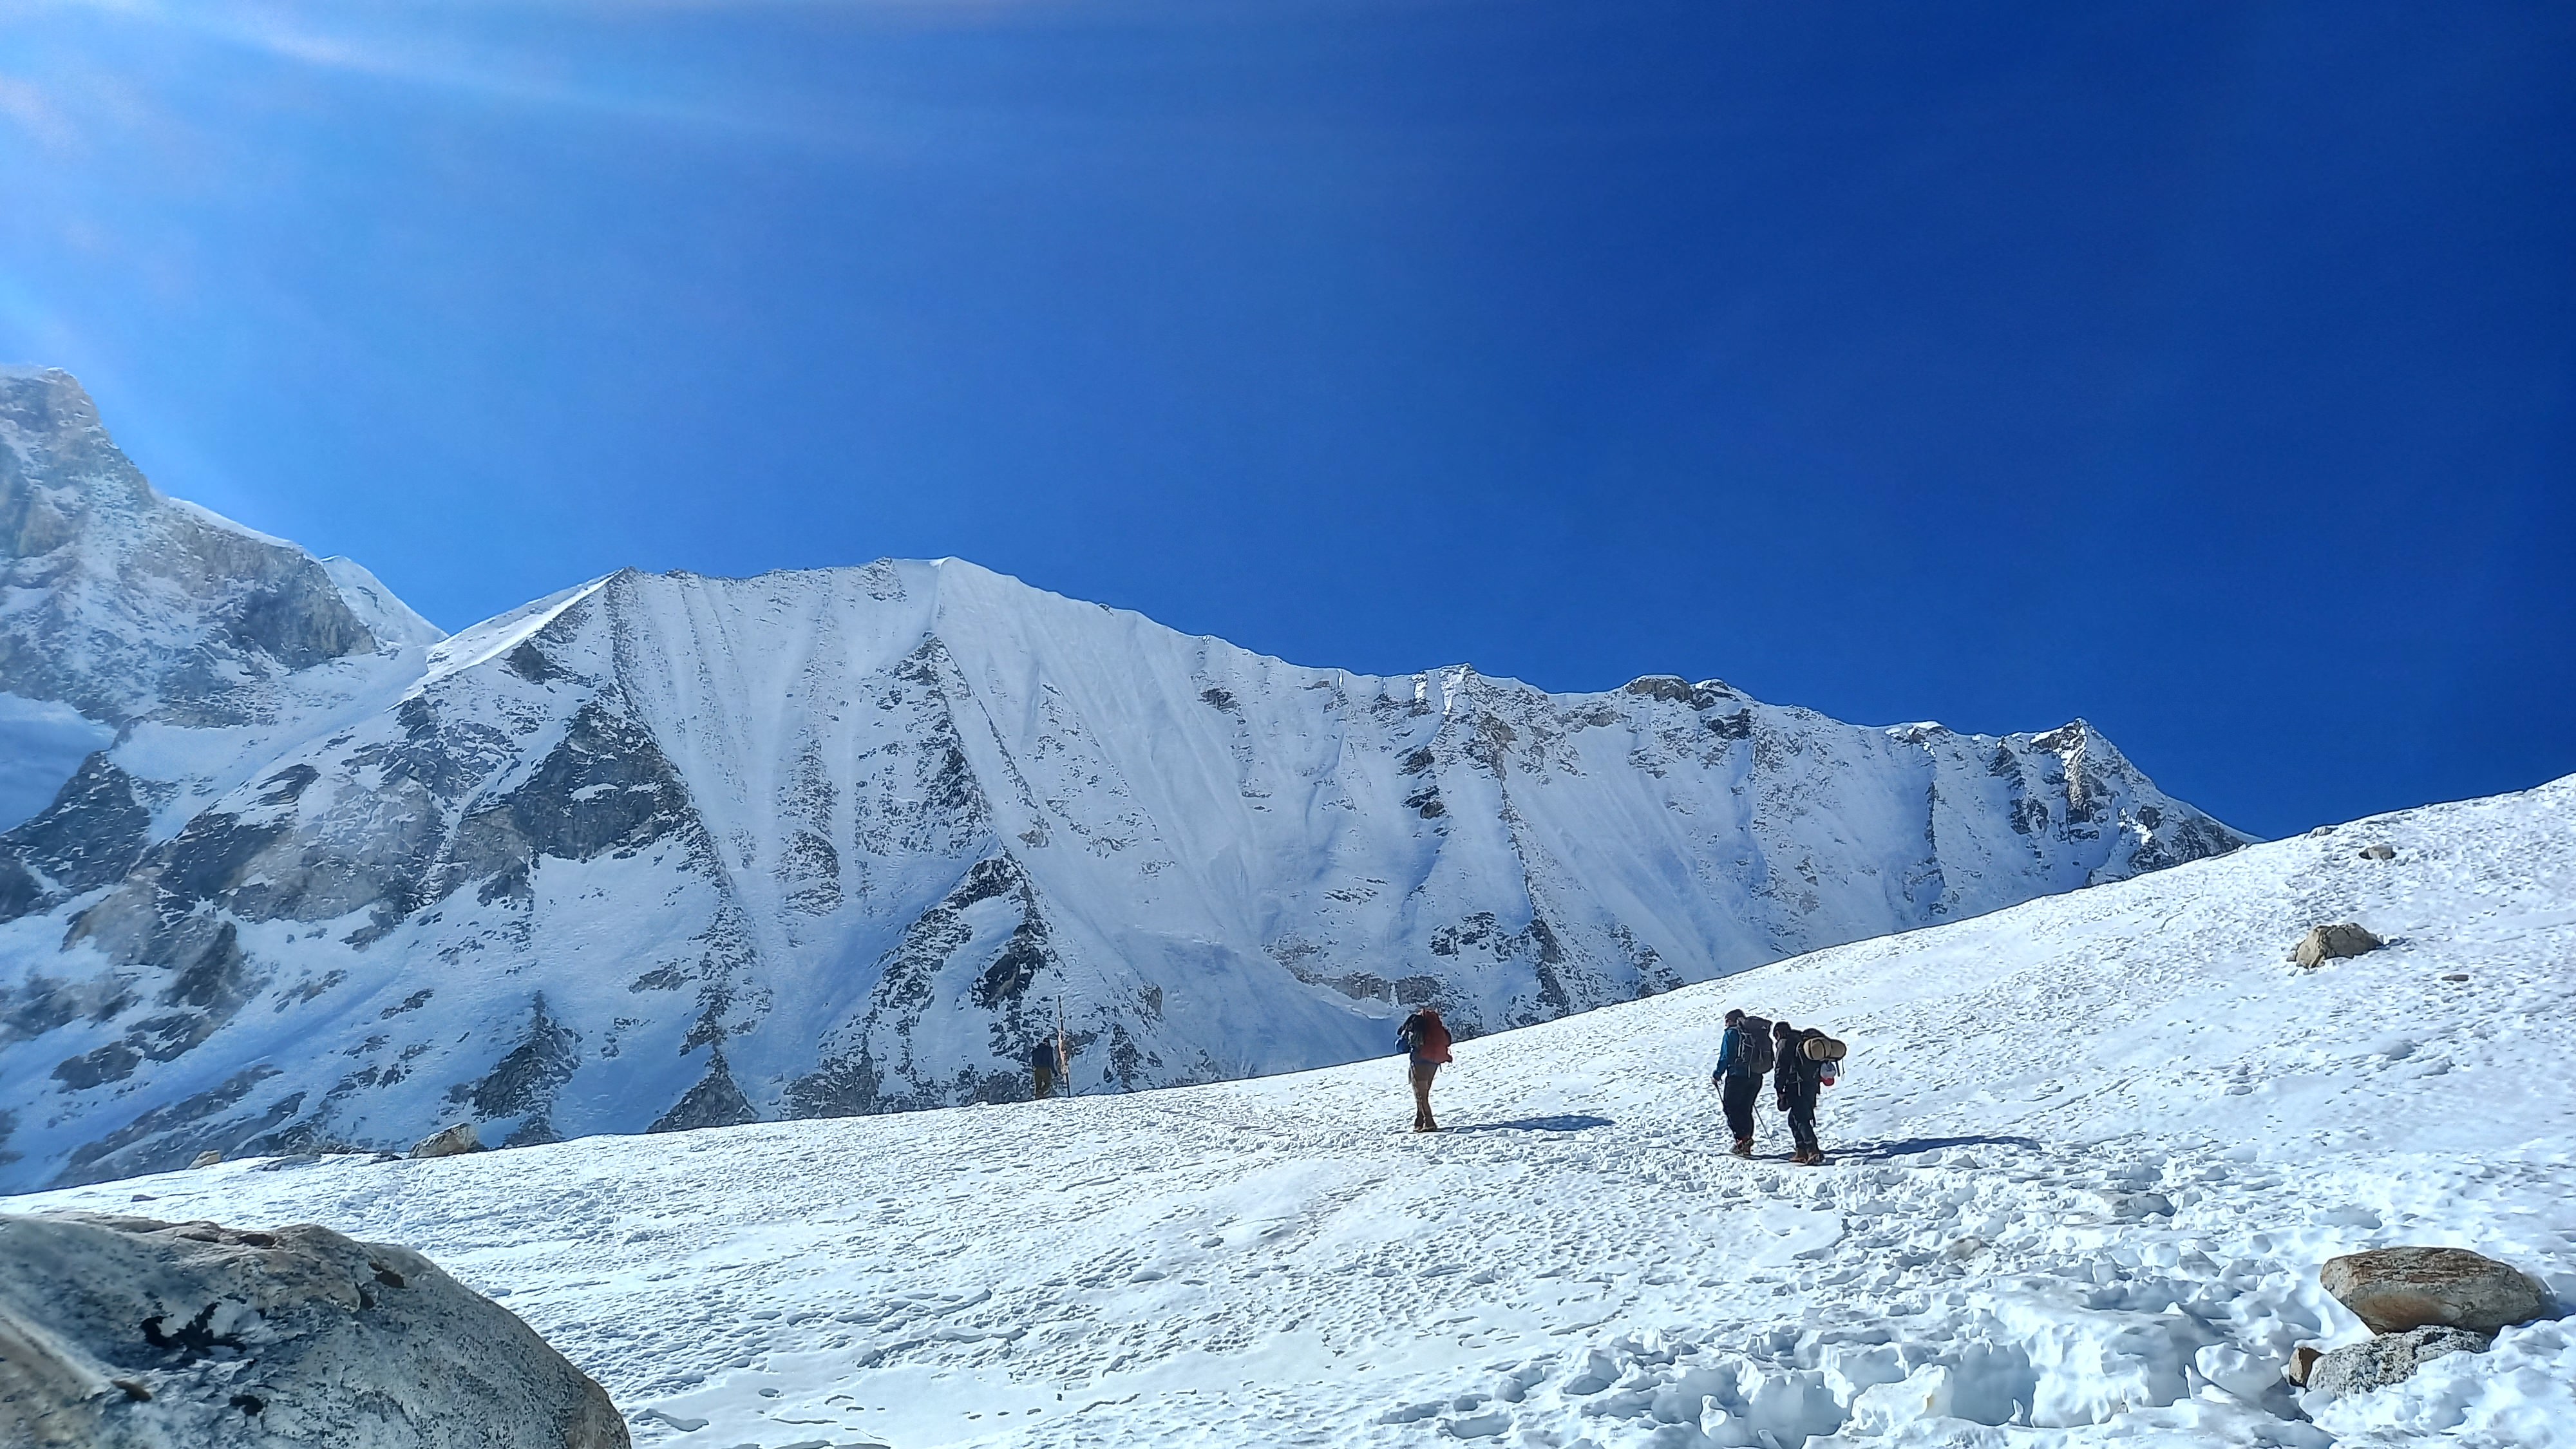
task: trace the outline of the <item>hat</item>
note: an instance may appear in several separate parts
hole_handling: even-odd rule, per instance
[[[1785,1017],[1776,1021],[1773,1026],[1773,1032],[1775,1036],[1784,1037],[1790,1035],[1796,1030]]]
[[[1746,1013],[1741,1009],[1729,1009],[1725,1014],[1724,1020],[1727,1024],[1732,1025],[1742,1021]]]

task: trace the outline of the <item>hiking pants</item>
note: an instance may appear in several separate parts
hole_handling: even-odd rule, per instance
[[[1037,1065],[1032,1067],[1033,1075],[1033,1100],[1043,1100],[1053,1095],[1055,1074],[1048,1066]]]
[[[1796,1148],[1802,1151],[1821,1152],[1815,1121],[1820,1093],[1812,1088],[1792,1092],[1787,1100],[1786,1111]]]
[[[1721,1090],[1723,1109],[1728,1126],[1737,1139],[1749,1139],[1755,1134],[1755,1117],[1761,1078],[1752,1074],[1729,1074],[1724,1078]]]
[[[1430,1104],[1430,1092],[1439,1063],[1414,1059],[1410,1066],[1410,1080],[1416,1103],[1415,1131],[1437,1130]]]

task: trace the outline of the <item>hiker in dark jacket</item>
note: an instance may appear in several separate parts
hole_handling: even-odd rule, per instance
[[[1755,1116],[1762,1080],[1771,1064],[1772,1044],[1769,1022],[1732,1008],[1725,1015],[1726,1026],[1712,1083],[1720,1092],[1725,1117],[1734,1138],[1732,1154],[1743,1158],[1752,1156],[1755,1133]]]
[[[1041,1040],[1033,1049],[1030,1057],[1033,1082],[1033,1100],[1042,1100],[1054,1095],[1056,1080],[1061,1069],[1054,1040]]]
[[[1823,1063],[1808,1059],[1802,1049],[1807,1039],[1823,1035],[1813,1030],[1796,1028],[1784,1019],[1774,1025],[1776,1065],[1773,1072],[1777,1105],[1787,1115],[1795,1146],[1792,1162],[1804,1165],[1824,1165],[1815,1119],[1822,1088]]]
[[[1418,1133],[1438,1131],[1430,1105],[1430,1090],[1438,1067],[1450,1061],[1451,1035],[1436,1010],[1427,1006],[1417,1010],[1405,1020],[1398,1033],[1398,1047],[1410,1054],[1409,1076],[1417,1107],[1414,1129]]]

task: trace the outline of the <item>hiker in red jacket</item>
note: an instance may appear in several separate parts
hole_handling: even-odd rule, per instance
[[[1430,1091],[1438,1066],[1450,1061],[1450,1034],[1436,1009],[1426,1006],[1416,1010],[1401,1026],[1398,1037],[1398,1047],[1410,1054],[1410,1079],[1417,1107],[1414,1129],[1417,1133],[1438,1131],[1430,1104]]]

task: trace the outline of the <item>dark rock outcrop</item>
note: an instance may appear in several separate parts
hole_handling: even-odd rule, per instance
[[[420,1254],[308,1225],[261,1231],[80,1214],[0,1217],[0,1442],[29,1449],[168,1449],[179,1444],[274,1449],[627,1449],[630,1437],[606,1393],[507,1310],[458,1283]]]

